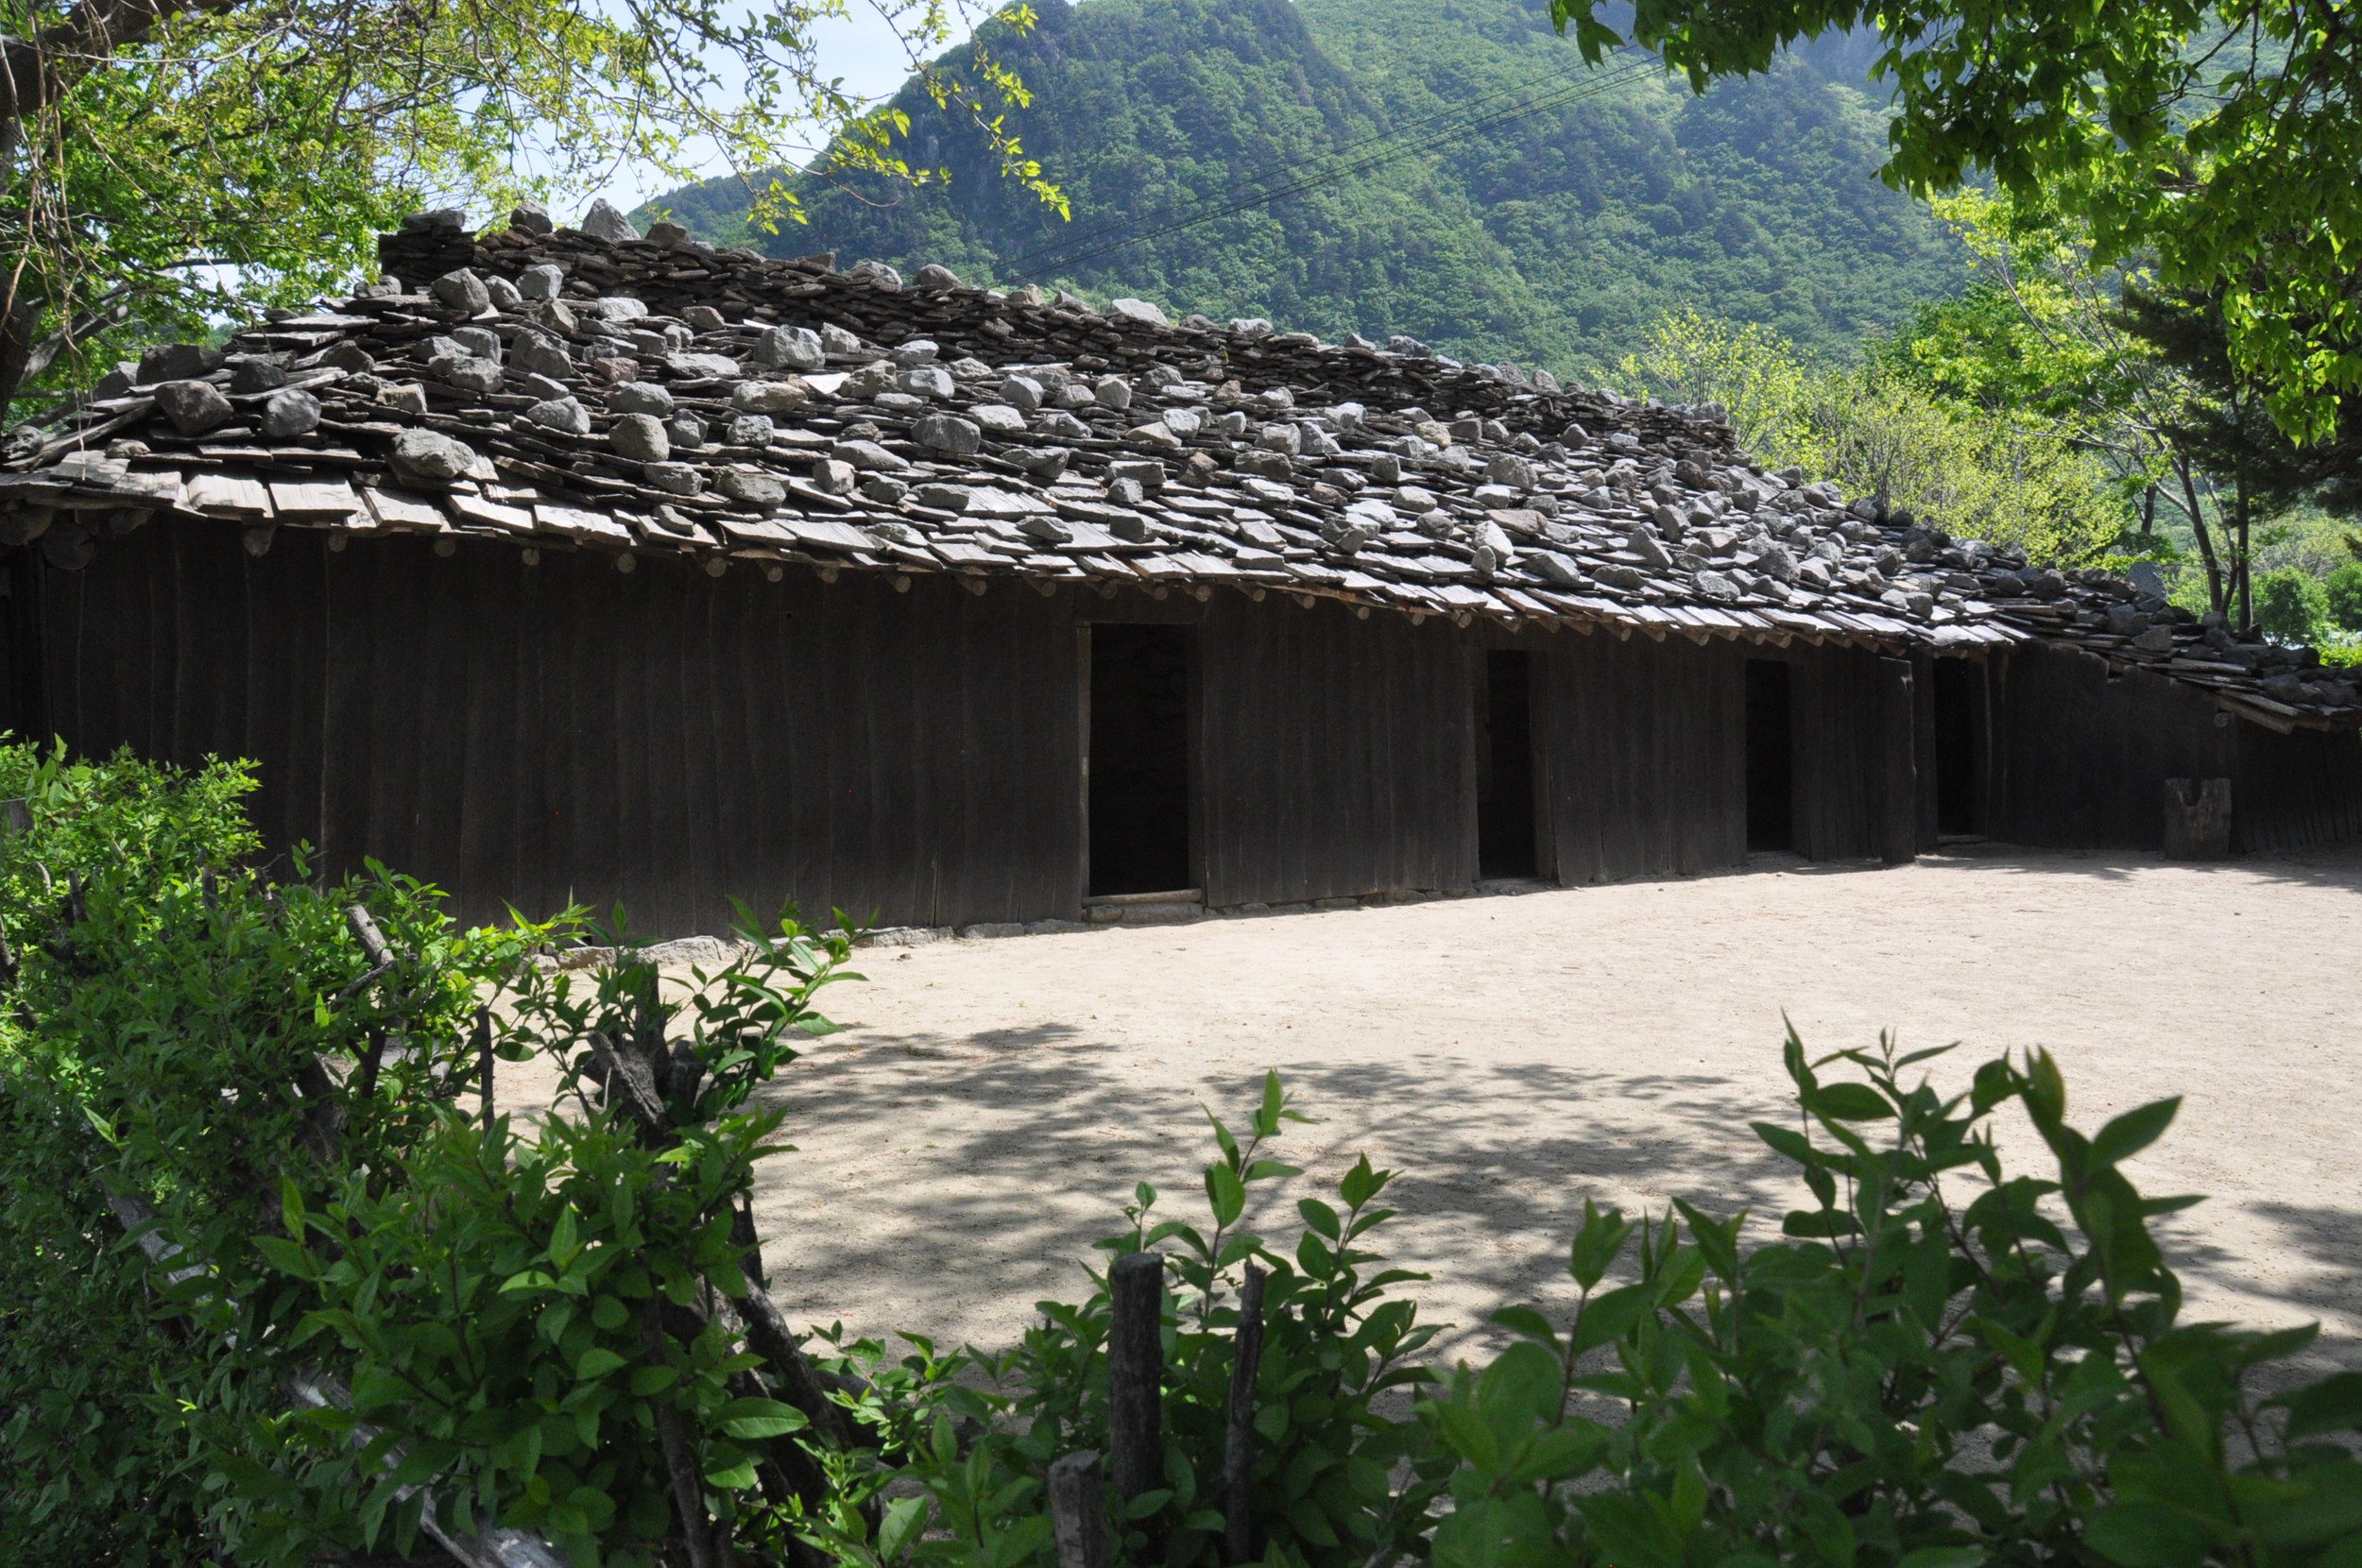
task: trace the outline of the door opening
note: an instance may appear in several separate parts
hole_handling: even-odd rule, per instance
[[[1986,832],[1984,803],[1985,749],[1984,669],[1977,661],[1960,658],[1943,658],[1934,661],[1933,705],[1935,781],[1938,832],[1942,836],[1975,836]]]
[[[1792,694],[1789,665],[1776,660],[1749,660],[1746,665],[1745,717],[1745,755],[1747,841],[1750,852],[1794,849]]]
[[[1517,650],[1486,651],[1475,707],[1480,877],[1486,878],[1531,878],[1539,874],[1532,726],[1531,655]]]
[[[1190,868],[1189,627],[1170,625],[1097,624],[1090,628],[1087,895],[1102,896],[1186,890],[1194,886]]]

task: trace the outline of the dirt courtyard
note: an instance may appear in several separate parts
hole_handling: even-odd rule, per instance
[[[1294,1197],[1334,1183],[1358,1150],[1398,1172],[1389,1253],[1434,1279],[1414,1288],[1454,1355],[1497,1304],[1567,1301],[1562,1260],[1583,1199],[1661,1212],[1675,1194],[1715,1212],[1748,1207],[1761,1237],[1800,1195],[1745,1124],[1787,1115],[1779,1050],[1784,1011],[1817,1053],[1898,1032],[1907,1048],[1961,1040],[1938,1080],[1962,1088],[1975,1063],[2004,1049],[2044,1045],[2061,1056],[2078,1126],[2176,1092],[2187,1098],[2177,1124],[2133,1167],[2145,1192],[2210,1194],[2168,1233],[2197,1316],[2325,1323],[2319,1362],[2362,1362],[2362,847],[2199,868],[2146,858],[1980,849],[1891,870],[1768,862],[1746,874],[1346,911],[864,951],[865,983],[834,988],[828,1010],[847,1027],[781,1075],[796,1152],[769,1161],[759,1217],[779,1299],[792,1320],[1003,1346],[1023,1330],[1036,1299],[1078,1294],[1090,1242],[1114,1231],[1134,1181],[1153,1181],[1171,1214],[1204,1217],[1197,1172],[1213,1149],[1201,1105],[1241,1120],[1265,1067],[1277,1067],[1315,1123],[1288,1131],[1275,1152],[1307,1171],[1259,1213],[1292,1240]],[[2004,1153],[2032,1169],[2044,1153],[2028,1127],[2004,1125]]]

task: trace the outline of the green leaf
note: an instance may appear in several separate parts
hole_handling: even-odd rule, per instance
[[[2177,1097],[2148,1103],[2110,1120],[2092,1141],[2092,1158],[2099,1164],[2114,1165],[2140,1151],[2163,1134],[2175,1116],[2182,1100]]]
[[[751,1458],[740,1457],[734,1461],[719,1462],[706,1472],[703,1478],[707,1484],[719,1491],[740,1491],[751,1489],[757,1484],[756,1468]]]
[[[596,1380],[627,1364],[624,1356],[605,1347],[594,1346],[582,1353],[575,1365],[575,1377],[581,1381]]]
[[[1205,1184],[1212,1214],[1218,1227],[1226,1227],[1237,1219],[1243,1211],[1245,1197],[1244,1186],[1237,1172],[1225,1164],[1212,1163],[1206,1167]]]
[[[901,1498],[889,1505],[878,1529],[875,1547],[878,1558],[883,1562],[891,1562],[901,1557],[907,1547],[916,1542],[923,1529],[928,1512],[928,1499],[922,1496]]]
[[[1341,1238],[1341,1223],[1336,1210],[1316,1199],[1305,1198],[1298,1202],[1299,1213],[1308,1228],[1333,1244]]]
[[[1559,1345],[1554,1325],[1540,1312],[1522,1306],[1512,1306],[1497,1310],[1489,1316],[1491,1321],[1555,1351]]]
[[[2164,1503],[2126,1501],[2097,1509],[2085,1523],[2084,1543],[2122,1568],[2180,1568],[2207,1560],[2209,1541],[2203,1528]]]
[[[2286,1437],[2292,1441],[2339,1431],[2362,1431],[2362,1372],[2336,1372],[2272,1401],[2288,1411]]]
[[[766,1398],[747,1397],[729,1400],[710,1418],[712,1424],[730,1437],[747,1440],[765,1440],[806,1429],[810,1423],[802,1412],[783,1403]]]
[[[1868,1084],[1841,1082],[1823,1085],[1805,1096],[1805,1104],[1815,1115],[1833,1120],[1865,1120],[1885,1118],[1892,1116],[1892,1108],[1887,1099]]]

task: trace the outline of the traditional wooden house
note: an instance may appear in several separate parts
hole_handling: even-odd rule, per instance
[[[388,281],[342,304],[247,331],[227,350],[157,349],[53,428],[17,435],[0,480],[12,728],[180,760],[236,754],[263,764],[260,821],[274,843],[310,842],[333,867],[373,856],[452,888],[471,915],[618,898],[659,931],[720,929],[732,895],[925,926],[1076,918],[1097,900],[1158,894],[1223,908],[1458,890],[1497,876],[1575,882],[1741,865],[1754,849],[1900,861],[1955,832],[2067,846],[2156,844],[2167,777],[2229,778],[2239,844],[2287,847],[2362,830],[2362,689],[2304,655],[2202,624],[2112,578],[2045,571],[1750,463],[1714,412],[1636,405],[1506,367],[1455,364],[1404,339],[1381,347],[1074,301],[710,248],[668,229],[643,239],[549,230],[530,214],[485,238],[426,216],[384,245]]]

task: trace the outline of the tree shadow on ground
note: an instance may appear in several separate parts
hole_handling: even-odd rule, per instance
[[[786,1134],[803,1152],[769,1164],[758,1211],[780,1304],[796,1321],[844,1318],[857,1331],[1012,1343],[1039,1298],[1079,1298],[1095,1242],[1124,1228],[1121,1210],[1140,1180],[1160,1189],[1159,1215],[1202,1220],[1201,1167],[1215,1154],[1206,1109],[1241,1127],[1259,1095],[1260,1074],[1190,1074],[1167,1048],[1096,1041],[1074,1023],[1046,1023],[967,1035],[862,1032],[854,1044],[825,1046],[766,1092],[791,1108]],[[1754,1083],[1709,1072],[1612,1072],[1434,1054],[1384,1062],[1274,1061],[1312,1124],[1288,1129],[1274,1152],[1306,1174],[1259,1195],[1244,1224],[1293,1246],[1296,1199],[1332,1186],[1361,1150],[1397,1173],[1380,1252],[1432,1279],[1408,1287],[1427,1319],[1451,1321],[1433,1354],[1444,1359],[1483,1355],[1500,1341],[1483,1319],[1501,1304],[1533,1304],[1554,1311],[1572,1304],[1563,1262],[1585,1200],[1661,1215],[1677,1195],[1716,1215],[1747,1209],[1755,1240],[1776,1235],[1780,1215],[1807,1200],[1790,1167],[1748,1130],[1752,1119],[1794,1125],[1793,1103]],[[2168,1233],[2167,1250],[2186,1279],[2320,1317],[2355,1300],[2362,1213],[2350,1206],[2258,1206],[2308,1265],[2261,1279],[2241,1256]],[[2306,1359],[2311,1366],[2362,1365],[2362,1342],[2333,1335]]]

